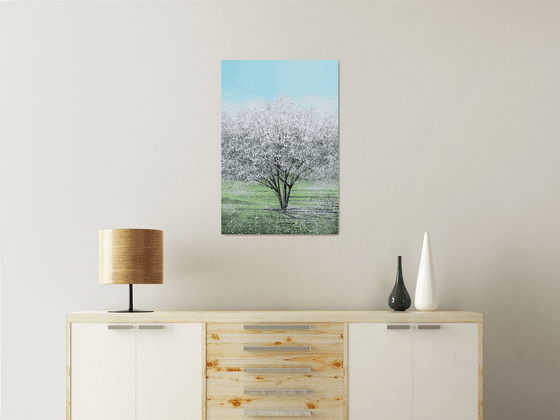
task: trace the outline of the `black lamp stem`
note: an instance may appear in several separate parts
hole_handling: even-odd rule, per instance
[[[133,284],[129,284],[129,312],[133,312]]]
[[[133,313],[131,312],[139,313],[152,312],[154,311],[138,310],[134,310],[133,307],[133,284],[129,284],[129,307],[128,309],[120,310],[111,310],[107,312],[114,313],[128,313],[126,312]]]

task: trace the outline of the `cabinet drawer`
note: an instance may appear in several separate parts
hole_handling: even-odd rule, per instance
[[[242,394],[242,388],[266,387],[307,388],[315,389],[324,388],[332,388],[341,389],[343,384],[344,376],[343,368],[330,372],[318,372],[312,371],[309,373],[250,373],[241,371],[235,372],[222,371],[218,372],[207,371],[207,392],[212,393],[215,388],[226,387],[234,385],[240,389]]]
[[[342,323],[293,323],[287,324],[269,323],[253,324],[231,323],[207,324],[207,420],[230,419],[244,419],[251,415],[258,416],[269,411],[288,414],[292,411],[327,419],[341,419],[344,408],[344,374],[343,358],[344,340]]]
[[[304,399],[301,398],[289,400],[285,399],[261,398],[253,398],[253,396],[239,396],[235,397],[229,396],[213,399],[211,397],[207,403],[207,419],[212,420],[235,419],[243,419],[247,417],[246,411],[266,411],[270,410],[281,411],[288,410],[309,411],[314,418],[335,419],[339,420],[343,417],[344,403],[341,397],[316,395],[314,399],[310,398]],[[297,415],[293,417],[301,417]]]
[[[287,339],[304,338],[319,341],[323,339],[327,341],[342,339],[342,323],[326,323],[291,323],[287,324],[271,323],[208,323],[207,328],[208,338],[210,342],[232,343],[249,343],[262,342],[273,338],[283,339],[288,343],[293,343]]]
[[[215,388],[212,393],[207,395],[207,420],[242,419],[246,417],[245,411],[270,410],[287,410],[310,411],[313,417],[339,420],[343,417],[344,403],[343,395],[338,388],[316,388],[310,394],[290,395],[252,395],[243,393],[244,387],[233,386]]]
[[[303,330],[295,329],[276,329],[281,326],[277,324],[271,325],[276,328],[271,330],[267,324],[263,324],[262,329],[243,329],[244,326],[258,327],[258,324],[208,324],[207,331],[207,337],[208,351],[218,356],[225,355],[244,358],[274,356],[280,354],[309,355],[320,356],[324,354],[341,354],[343,346],[343,329],[341,323],[323,323],[318,324],[304,324],[312,328]],[[288,326],[295,327],[298,325],[292,324]]]

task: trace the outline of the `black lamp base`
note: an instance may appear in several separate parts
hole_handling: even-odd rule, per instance
[[[118,310],[110,310],[106,312],[113,313],[148,313],[153,312],[155,311],[147,310],[139,310],[133,309],[133,285],[129,283],[129,307],[128,309]]]
[[[125,309],[121,310],[109,310],[106,312],[113,313],[148,313],[153,312],[155,311],[147,310],[140,310],[134,309],[132,310],[128,309]]]

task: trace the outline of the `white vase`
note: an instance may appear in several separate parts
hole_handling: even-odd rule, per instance
[[[427,231],[424,235],[423,245],[418,274],[415,295],[415,306],[418,311],[433,311],[437,309],[439,304],[432,259],[429,237]]]

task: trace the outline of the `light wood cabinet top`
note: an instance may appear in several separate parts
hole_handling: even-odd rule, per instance
[[[417,322],[438,323],[452,322],[481,323],[483,318],[481,313],[458,311],[444,311],[424,312],[416,311],[396,312],[388,310],[378,311],[353,311],[335,310],[313,311],[285,310],[287,311],[273,310],[269,311],[157,311],[149,313],[111,313],[104,311],[94,311],[78,312],[67,314],[67,322],[72,323],[136,323],[146,322],[150,323],[195,322],[300,322],[348,322],[413,323]]]

